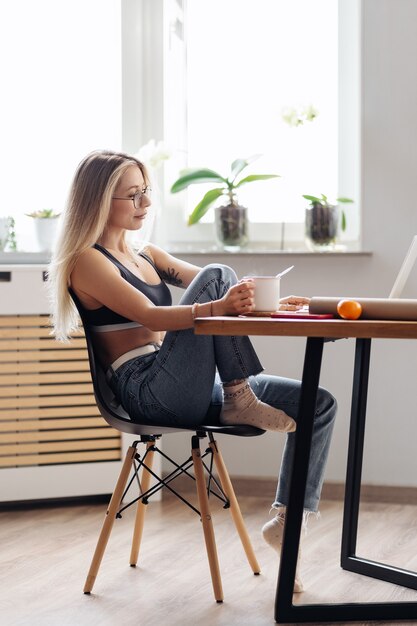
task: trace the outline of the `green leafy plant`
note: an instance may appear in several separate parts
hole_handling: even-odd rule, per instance
[[[27,214],[26,215],[33,218],[43,219],[48,218],[55,218],[59,217],[60,214],[55,212],[53,209],[40,209]]]
[[[226,177],[211,169],[200,169],[196,168],[183,170],[180,174],[180,176],[173,184],[171,188],[171,193],[176,193],[188,188],[191,184],[210,183],[217,183],[220,185],[208,191],[194,208],[188,219],[188,226],[197,223],[207,212],[210,207],[222,196],[228,197],[230,205],[237,206],[238,204],[236,192],[240,187],[248,183],[258,181],[271,179],[279,177],[279,175],[271,174],[252,174],[240,179],[240,175],[247,166],[261,155],[257,155],[250,158],[244,159],[237,159],[232,163],[230,174]]]
[[[8,219],[9,227],[9,231],[8,242],[9,246],[12,251],[16,251],[17,249],[17,242],[15,228],[15,221],[13,217],[9,215]]]
[[[320,197],[309,195],[303,195],[303,198],[307,199],[310,203],[311,207],[330,207],[334,206],[339,203],[351,203],[355,202],[352,199],[344,197],[340,197],[336,198],[335,202],[330,202],[327,196],[322,193]],[[341,213],[341,230],[345,232],[346,226],[346,216],[344,211],[342,208]]]
[[[2,252],[8,247],[9,251],[17,251],[17,242],[15,228],[15,220],[11,215],[6,217],[1,217],[0,220],[0,237],[0,251]]]

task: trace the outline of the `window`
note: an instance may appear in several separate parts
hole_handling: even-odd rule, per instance
[[[166,204],[171,208],[167,218],[170,223],[169,237],[174,240],[208,240],[210,236],[204,224],[186,228],[185,218],[208,187],[201,185],[192,187],[179,198],[169,196],[169,187],[181,167],[208,167],[227,174],[234,159],[261,153],[260,157],[246,173],[278,173],[281,179],[247,185],[239,194],[240,203],[248,206],[251,223],[256,239],[268,241],[279,234],[281,222],[285,222],[295,238],[301,239],[305,204],[302,194],[353,197],[359,203],[357,172],[358,146],[356,125],[358,121],[358,53],[358,3],[351,0],[246,0],[207,0],[176,2],[166,0],[165,111],[165,135],[179,154],[166,169]],[[358,223],[350,207],[348,238],[358,239]],[[311,122],[303,118],[307,111],[318,113]],[[296,126],[289,123],[291,116],[304,122]],[[210,210],[204,221],[214,219]]]
[[[211,223],[187,227],[186,218],[203,187],[191,189],[188,194],[171,195],[168,190],[182,167],[204,165],[226,173],[233,159],[259,153],[263,155],[247,172],[280,173],[280,180],[249,184],[238,198],[250,208],[251,241],[279,241],[284,221],[287,241],[302,241],[303,193],[352,196],[359,207],[359,0],[128,0],[23,0],[18,3],[0,3],[0,67],[3,89],[1,118],[3,188],[0,215],[13,215],[17,222],[19,248],[33,251],[33,224],[24,214],[42,208],[62,209],[75,167],[86,153],[97,148],[123,149],[133,154],[151,138],[164,140],[174,153],[159,176],[162,216],[158,222],[156,238],[160,243],[213,240]],[[294,128],[283,122],[282,108],[311,106],[318,110],[317,119]],[[359,214],[349,207],[348,240],[359,239]]]
[[[0,46],[2,93],[0,127],[2,161],[1,166],[3,183],[0,208],[1,215],[12,215],[16,218],[18,246],[22,250],[34,250],[33,224],[25,213],[44,208],[51,208],[59,212],[63,207],[74,171],[78,163],[89,151],[99,148],[121,149],[121,19],[120,0],[72,0],[57,2],[53,0],[22,0],[18,2],[4,2],[0,4]]]
[[[251,167],[251,171],[281,174],[282,180],[253,184],[241,189],[242,202],[248,206],[251,222],[302,221],[304,205],[302,193],[318,194],[322,190],[330,196],[337,194],[337,91],[338,76],[337,31],[337,3],[333,0],[257,0],[255,12],[253,0],[209,0],[186,3],[188,120],[187,131],[188,160],[190,164],[206,165],[227,173],[234,158],[260,153],[264,156]],[[296,122],[298,108],[301,122],[307,106],[319,111],[317,118],[294,127],[283,121],[283,111]]]

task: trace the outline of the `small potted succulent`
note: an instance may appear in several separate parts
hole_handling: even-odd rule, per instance
[[[339,221],[341,230],[345,232],[346,226],[346,216],[344,210],[339,208],[339,204],[352,203],[352,199],[344,197],[337,197],[334,203],[329,201],[327,195],[321,194],[320,197],[309,195],[303,195],[303,198],[309,201],[309,205],[306,209],[305,218],[305,234],[308,247],[314,250],[324,250],[333,248],[337,240],[339,229]]]
[[[176,193],[188,188],[191,184],[210,183],[217,186],[207,192],[196,206],[188,217],[188,225],[196,224],[221,197],[225,195],[226,201],[225,205],[215,207],[215,221],[217,238],[225,249],[236,250],[248,243],[248,225],[247,208],[238,203],[237,192],[242,186],[251,182],[266,180],[280,177],[275,174],[253,174],[242,178],[240,173],[261,155],[257,155],[246,159],[237,159],[232,163],[230,174],[226,177],[211,169],[189,169],[181,171],[180,176],[172,185],[171,192]]]
[[[50,252],[52,251],[55,238],[58,221],[59,213],[57,213],[52,209],[40,209],[27,214],[26,215],[34,219],[35,221],[36,234],[40,251],[45,252]]]

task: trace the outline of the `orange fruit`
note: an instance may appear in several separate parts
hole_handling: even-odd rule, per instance
[[[360,303],[354,300],[343,299],[339,301],[337,305],[337,311],[340,316],[344,319],[351,320],[356,320],[361,316],[362,312],[362,307]]]

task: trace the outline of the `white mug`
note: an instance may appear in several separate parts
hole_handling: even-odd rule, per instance
[[[280,277],[270,276],[251,276],[250,278],[254,284],[255,311],[275,311],[279,308],[280,290]]]

